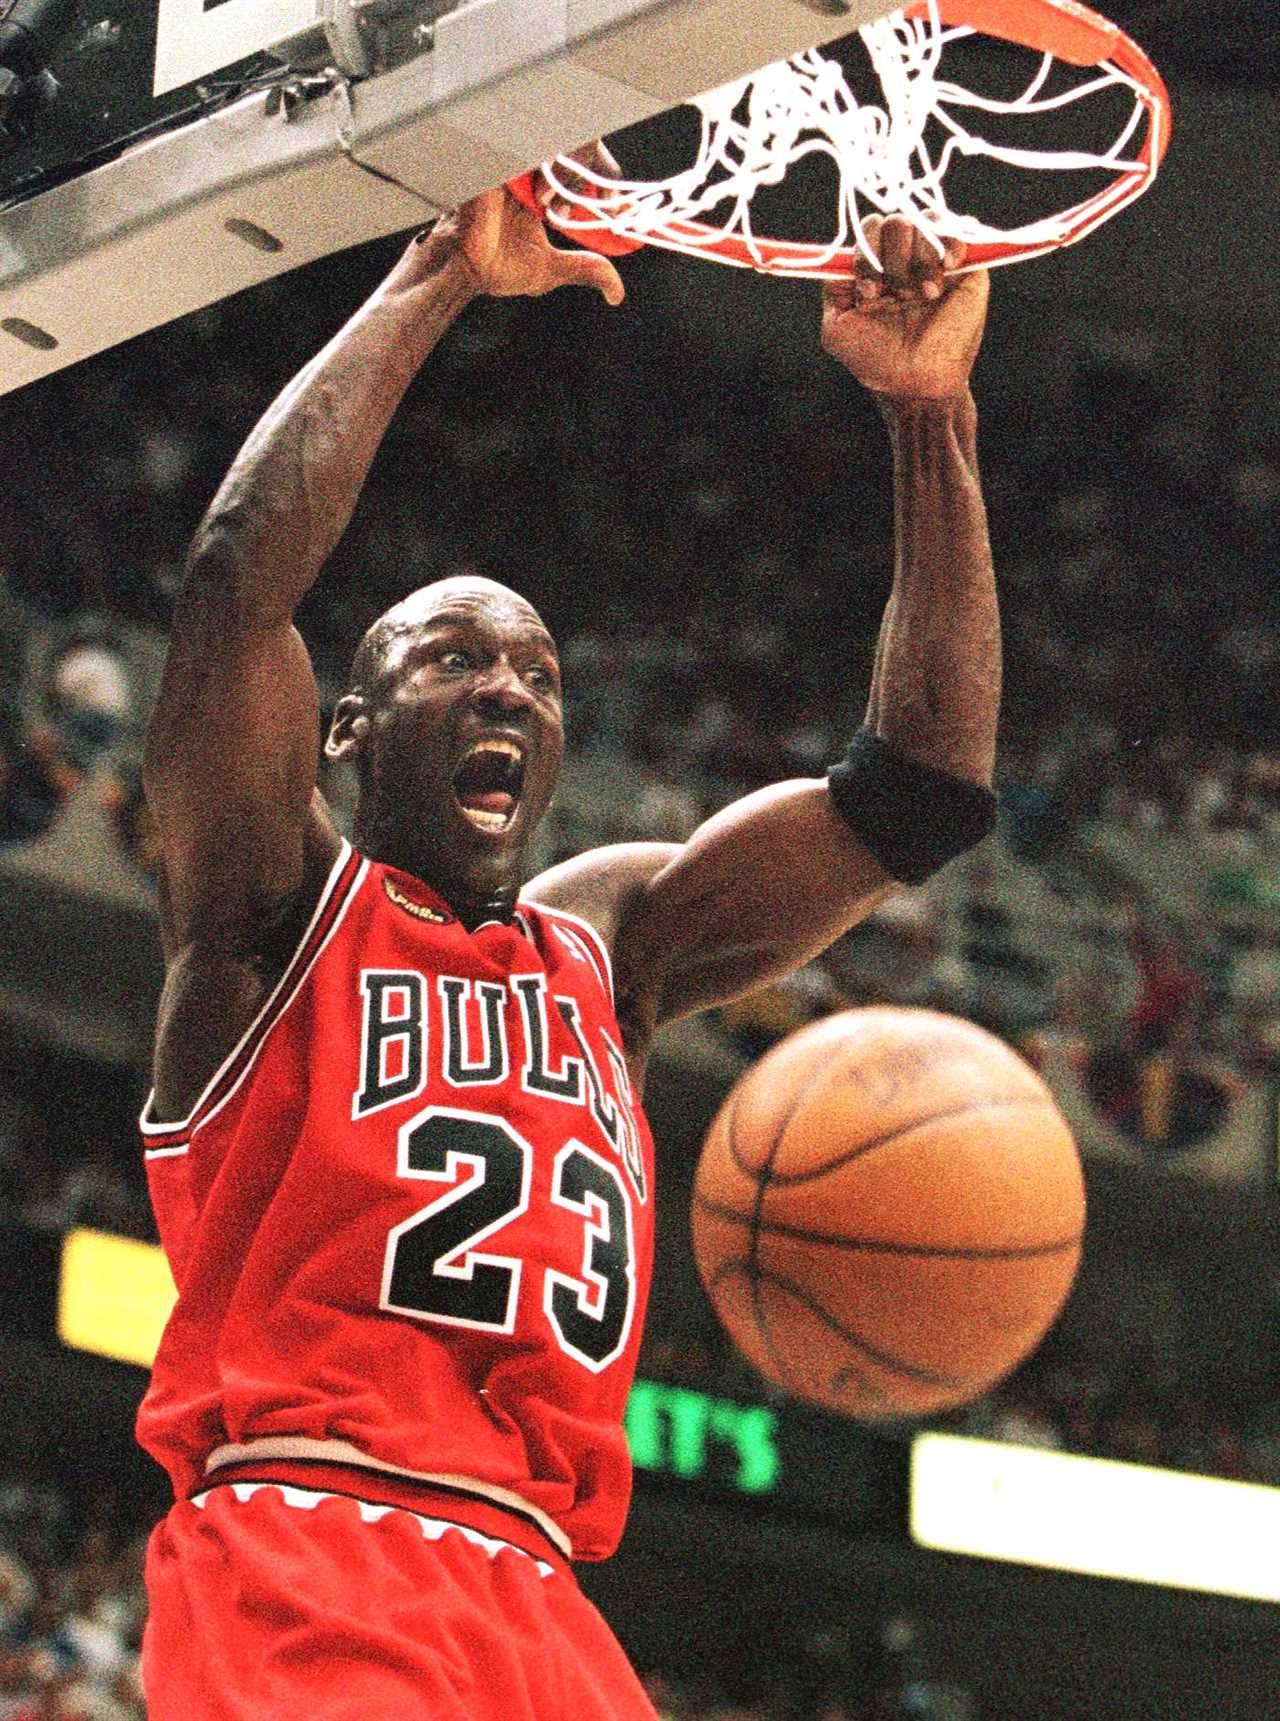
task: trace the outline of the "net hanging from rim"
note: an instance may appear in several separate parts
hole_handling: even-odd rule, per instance
[[[1154,179],[1169,138],[1168,91],[1146,55],[1118,27],[1074,0],[920,0],[858,31],[880,83],[883,106],[858,102],[839,64],[813,49],[694,99],[701,116],[701,143],[693,165],[662,180],[610,178],[561,155],[540,172],[561,202],[547,219],[582,245],[616,253],[645,243],[769,273],[823,279],[848,275],[859,253],[876,266],[862,226],[869,214],[904,214],[935,239],[966,243],[965,269],[1012,262],[1076,241],[1145,191]],[[1056,213],[1003,229],[949,207],[944,178],[956,157],[979,155],[1020,170],[1103,170],[1111,176],[1100,191]],[[753,228],[751,198],[759,187],[778,183],[793,164],[812,154],[828,155],[839,173],[836,232],[825,244],[768,239]],[[1125,94],[1129,111],[1113,140],[1102,150],[1019,148],[980,134],[986,115],[1003,122],[1068,109],[1106,91]],[[943,55],[950,44],[981,33],[1040,52],[1039,67],[1016,95],[1005,98],[979,94],[942,72]],[[1065,89],[1052,77],[1058,60],[1085,73]],[[529,176],[514,187],[530,201]]]

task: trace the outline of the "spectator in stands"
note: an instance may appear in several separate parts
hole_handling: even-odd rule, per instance
[[[84,775],[125,735],[132,717],[132,694],[118,642],[111,629],[93,615],[81,616],[52,654],[45,676],[45,692],[60,757]]]
[[[1202,985],[1183,952],[1182,942],[1167,928],[1159,926],[1135,913],[1131,922],[1128,942],[1138,973],[1138,993],[1128,1023],[1130,1046],[1138,1058],[1165,1048],[1202,996]]]
[[[48,829],[62,806],[80,782],[80,773],[60,755],[52,730],[23,726],[13,712],[0,709],[0,849],[35,839]]]
[[[30,1610],[35,1600],[36,1587],[28,1567],[12,1552],[0,1547],[0,1641],[10,1638]],[[3,1711],[0,1707],[0,1721],[3,1721]]]
[[[158,877],[162,858],[159,830],[143,791],[140,772],[129,770],[103,784],[100,793],[100,801],[104,811],[112,821],[122,851],[144,877],[153,881]]]
[[[1077,1076],[1084,1075],[1092,1048],[1101,1035],[1103,1016],[1098,1004],[1096,983],[1086,971],[1060,973],[1054,982],[1049,1014],[1022,1038],[1019,1048],[1036,1069],[1050,1079],[1059,1071],[1069,1071]]]

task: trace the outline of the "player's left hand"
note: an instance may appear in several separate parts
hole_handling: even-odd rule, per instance
[[[826,284],[824,296],[821,344],[870,390],[897,399],[951,399],[964,392],[982,337],[989,291],[987,270],[949,275],[964,259],[965,245],[952,241],[939,254],[923,233],[903,217],[869,217],[863,231],[881,266],[878,270],[861,257],[855,273],[846,280]]]

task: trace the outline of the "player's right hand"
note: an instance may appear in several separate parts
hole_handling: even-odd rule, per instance
[[[618,270],[602,255],[577,249],[561,249],[553,244],[542,216],[524,205],[504,186],[473,199],[447,219],[460,252],[476,280],[479,291],[494,296],[540,296],[564,285],[586,286],[598,290],[610,305],[620,305],[626,293]]]

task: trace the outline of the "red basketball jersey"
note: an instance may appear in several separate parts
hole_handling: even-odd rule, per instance
[[[628,1082],[605,949],[592,928],[561,913],[521,903],[513,920],[468,930],[424,883],[343,847],[304,940],[261,1013],[183,1123],[143,1122],[151,1197],[179,1293],[138,1419],[139,1440],[168,1470],[180,1497],[197,1491],[208,1467],[283,1441],[303,1455],[351,1457],[409,1476],[470,1479],[514,1494],[559,1529],[575,1557],[602,1558],[618,1544],[630,1496],[630,1462],[621,1423],[640,1339],[652,1259],[652,1140]]]

